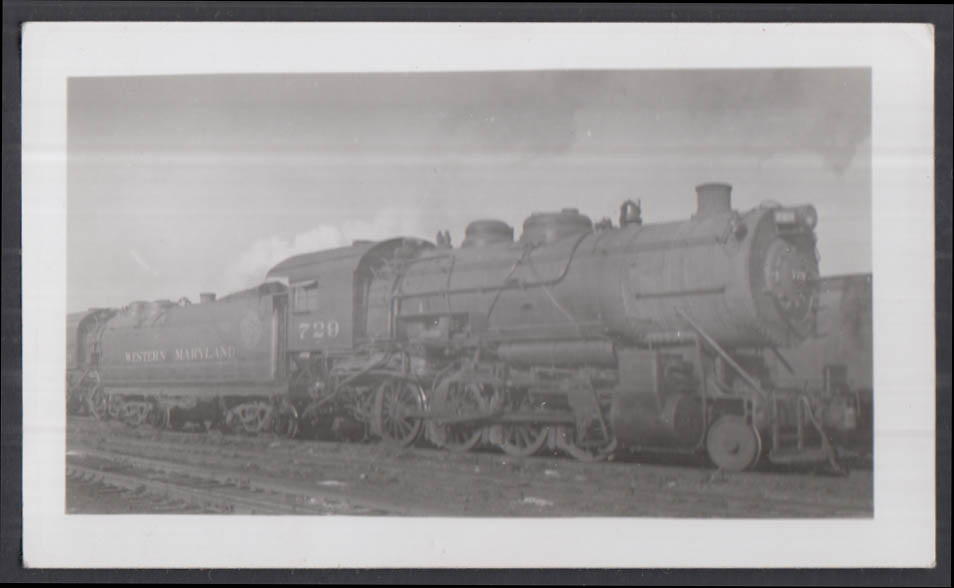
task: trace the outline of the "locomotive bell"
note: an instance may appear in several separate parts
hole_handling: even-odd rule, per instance
[[[621,206],[620,211],[619,224],[621,228],[631,224],[642,225],[641,208],[641,202],[635,202],[631,199],[626,201]]]
[[[696,186],[697,198],[697,211],[693,218],[701,218],[712,215],[731,212],[731,195],[732,185],[723,183],[705,183]]]

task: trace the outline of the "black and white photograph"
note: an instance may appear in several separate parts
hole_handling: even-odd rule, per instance
[[[643,525],[669,525],[666,540],[712,523],[762,529],[791,524],[810,555],[816,548],[802,522],[816,521],[859,534],[899,515],[883,498],[922,478],[897,468],[900,443],[924,412],[897,396],[908,393],[933,406],[933,388],[899,388],[886,361],[876,337],[898,326],[878,313],[913,295],[878,289],[908,270],[903,250],[884,263],[881,224],[893,214],[908,232],[926,217],[914,202],[901,217],[877,201],[876,181],[897,189],[898,173],[919,173],[931,154],[918,144],[874,146],[877,66],[850,58],[826,64],[724,62],[673,66],[644,54],[633,63],[526,59],[511,68],[501,56],[474,67],[474,48],[410,68],[401,59],[432,47],[432,38],[405,25],[410,43],[389,67],[320,67],[298,52],[291,67],[242,60],[220,69],[160,65],[65,68],[59,91],[60,156],[33,159],[37,175],[51,159],[59,166],[58,250],[45,253],[63,272],[43,318],[66,337],[61,365],[43,361],[45,402],[24,410],[47,424],[35,439],[52,442],[63,526],[90,525],[104,533],[119,524],[211,525],[234,537],[258,528],[354,531],[381,524],[389,543],[425,541],[439,554],[461,534],[473,550],[492,538],[482,520],[540,534],[528,564],[539,565],[548,541],[602,523],[639,537]],[[87,31],[90,44],[128,42],[135,56],[151,39],[175,38],[174,29],[144,29],[142,39],[106,23]],[[540,25],[530,32],[505,27],[479,46],[505,52],[509,41],[543,38],[533,55],[566,42]],[[689,41],[694,56],[731,32],[716,28],[670,31],[666,43]],[[380,57],[391,45],[358,24],[314,30],[312,39],[362,32]],[[237,46],[279,37],[280,27],[245,38],[239,29],[224,37]],[[584,34],[595,54],[632,42],[625,34],[600,41]],[[208,42],[186,26],[181,58]],[[811,29],[804,40],[838,46],[825,30]],[[442,529],[408,539],[417,524]],[[442,28],[450,49],[467,43]],[[304,30],[291,27],[288,37],[305,42]],[[31,202],[24,196],[24,242]],[[32,161],[24,139],[24,172]],[[710,562],[687,556],[683,566]]]
[[[455,515],[863,516],[872,516],[871,423],[870,71],[869,70],[588,71],[179,76],[72,78],[68,87],[67,300],[68,512],[118,512],[407,513]]]

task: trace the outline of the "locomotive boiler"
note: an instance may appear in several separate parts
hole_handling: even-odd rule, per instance
[[[698,208],[690,220],[644,225],[639,204],[624,202],[617,226],[606,219],[596,224],[574,209],[530,215],[519,236],[502,220],[472,221],[459,248],[442,233],[435,243],[403,237],[294,256],[271,268],[262,287],[198,305],[159,303],[113,311],[92,336],[96,365],[87,364],[84,390],[97,414],[124,416],[137,422],[168,423],[174,412],[252,432],[273,428],[287,434],[355,432],[408,446],[423,436],[431,443],[456,452],[491,444],[512,455],[527,456],[549,447],[582,459],[600,459],[620,450],[706,453],[717,466],[734,471],[753,467],[763,456],[776,461],[834,457],[812,397],[772,384],[765,357],[806,338],[814,329],[818,288],[814,207],[766,204],[746,212],[733,211],[728,184],[704,184],[697,188]]]

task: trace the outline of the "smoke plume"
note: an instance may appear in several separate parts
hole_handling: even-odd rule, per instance
[[[299,254],[336,248],[349,245],[356,240],[380,240],[401,236],[422,237],[428,233],[427,228],[431,223],[413,211],[403,211],[396,209],[383,209],[370,221],[349,221],[337,225],[323,224],[291,236],[276,235],[256,240],[225,269],[224,281],[226,291],[234,291],[254,286],[263,282],[269,269],[285,259]]]

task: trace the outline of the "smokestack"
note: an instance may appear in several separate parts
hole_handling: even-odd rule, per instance
[[[706,183],[696,186],[697,198],[697,212],[693,217],[700,218],[716,214],[731,212],[731,193],[732,185],[723,183]]]
[[[200,294],[200,303],[204,304],[209,303],[215,302],[216,298],[216,294],[211,292],[204,292]]]

